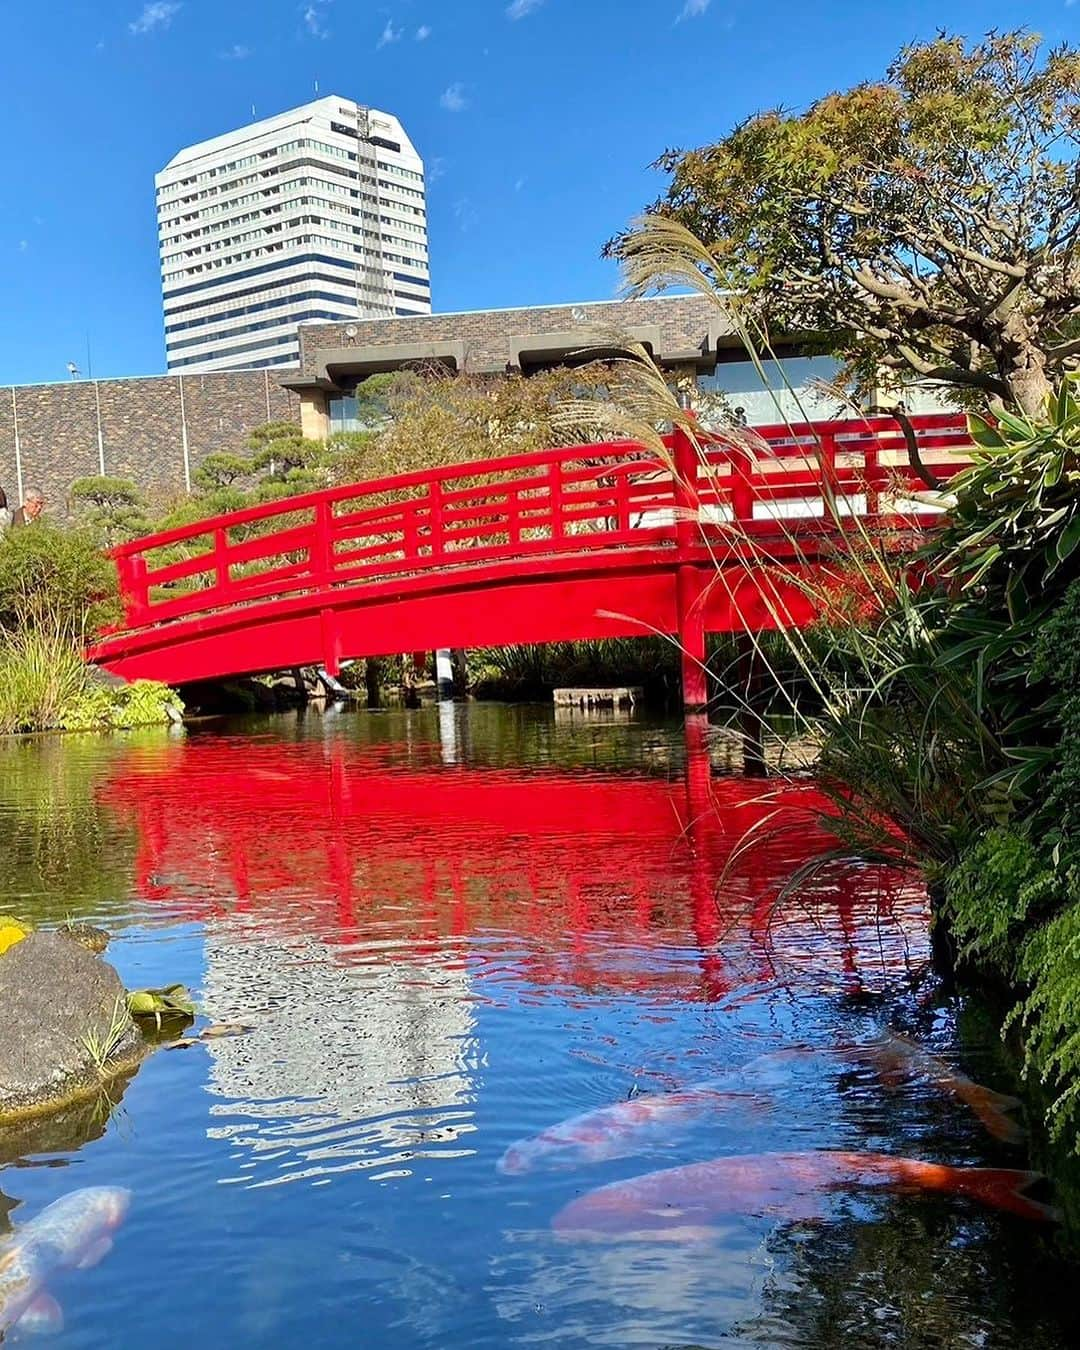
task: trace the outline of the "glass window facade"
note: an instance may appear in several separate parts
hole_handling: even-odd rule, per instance
[[[749,426],[830,418],[844,414],[837,399],[821,395],[814,387],[815,382],[835,380],[840,364],[832,358],[823,356],[794,356],[763,363],[767,384],[750,360],[719,362],[714,373],[699,377],[699,387],[703,394],[723,393],[732,411],[739,412]]]

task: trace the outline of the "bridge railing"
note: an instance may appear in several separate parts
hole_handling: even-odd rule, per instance
[[[661,546],[686,547],[688,517],[700,543],[700,530],[731,528],[764,538],[777,532],[777,519],[802,533],[834,529],[836,510],[854,516],[889,516],[914,507],[904,496],[918,485],[908,467],[904,438],[891,418],[768,427],[737,435],[703,435],[699,447],[680,434],[666,437],[661,455],[629,440],[502,457],[341,486],[247,508],[133,541],[114,549],[128,630],[271,598],[310,594],[359,583],[392,586],[421,573],[546,555]],[[930,464],[969,443],[962,417],[944,414],[914,419],[921,451]],[[935,467],[944,479],[958,461]]]

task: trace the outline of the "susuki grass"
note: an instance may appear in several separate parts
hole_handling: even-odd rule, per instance
[[[820,620],[806,630],[792,625],[778,602],[769,614],[786,657],[777,664],[775,640],[746,632],[776,707],[785,710],[796,735],[814,728],[822,746],[817,772],[830,802],[824,821],[838,842],[791,877],[780,905],[820,870],[843,859],[882,860],[921,874],[932,889],[937,921],[951,927],[961,968],[1011,989],[1015,1007],[1006,1024],[1020,1028],[1028,1070],[1050,1088],[1049,1123],[1080,1152],[1080,938],[1080,697],[1080,397],[1077,377],[1067,377],[1040,416],[1022,416],[999,406],[972,422],[971,465],[951,478],[941,525],[919,546],[905,542],[902,517],[883,528],[852,512],[825,487],[825,514],[837,528],[835,553],[817,569],[803,569],[802,586]],[[720,292],[722,269],[708,249],[677,222],[649,218],[623,257],[631,290],[674,281],[711,295],[738,329],[764,383],[764,360],[773,357],[766,335],[741,321],[739,298]],[[768,546],[733,524],[724,526],[742,567],[761,579],[775,565]],[[641,381],[653,397],[652,425],[681,418],[652,370]],[[797,525],[779,518],[774,525],[786,555],[799,557]],[[812,699],[795,698],[784,665],[794,668]],[[735,432],[745,453],[755,452],[744,432]],[[761,707],[746,705],[746,717],[761,716]],[[730,584],[718,567],[715,585]]]

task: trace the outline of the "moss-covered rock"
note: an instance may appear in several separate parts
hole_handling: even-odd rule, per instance
[[[135,1064],[144,1052],[143,1040],[128,1011],[124,987],[113,967],[68,935],[34,931],[0,954],[0,1121],[47,1112],[98,1092],[103,1081]]]

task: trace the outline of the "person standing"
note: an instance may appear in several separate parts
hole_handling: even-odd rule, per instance
[[[8,505],[6,493],[2,487],[0,487],[0,536],[12,525],[13,514]]]
[[[35,489],[27,489],[23,504],[15,511],[11,521],[12,528],[28,525],[39,516],[45,505],[45,500],[41,492]]]

